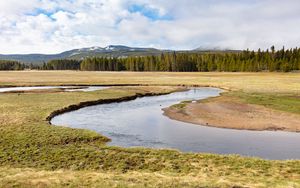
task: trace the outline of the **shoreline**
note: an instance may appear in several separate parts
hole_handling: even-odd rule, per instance
[[[116,103],[125,102],[137,99],[138,98],[153,96],[158,96],[172,94],[170,93],[184,91],[185,89],[186,88],[179,89],[179,88],[176,90],[171,92],[153,93],[155,92],[143,93],[137,93],[131,96],[129,96],[118,98],[106,99],[102,99],[91,101],[79,102],[81,103],[71,105],[54,111],[48,116],[46,118],[46,122],[47,120],[49,124],[52,125],[51,121],[54,117],[62,114],[80,109],[85,107],[103,104]]]
[[[255,131],[279,131],[300,133],[300,116],[292,113],[275,110],[259,105],[250,104],[242,102],[235,98],[221,95],[221,96],[202,100],[192,103],[182,103],[162,109],[164,115],[171,119],[197,125],[220,128]]]
[[[77,87],[98,87],[96,86],[103,87],[134,87],[153,86],[157,87],[161,86],[177,87],[185,87],[189,88],[194,87],[203,87],[216,88],[221,89],[225,91],[233,91],[233,89],[226,87],[213,85],[205,84],[45,84],[28,84],[30,85],[24,84],[20,84],[22,85],[0,85],[0,89],[2,88],[6,88],[25,87],[53,87],[57,86],[66,87],[72,86]]]
[[[173,107],[177,105],[175,105],[162,109],[164,113],[163,114],[171,119],[197,125],[219,128],[232,129],[238,130],[261,131],[278,131],[293,132],[300,133],[300,126],[297,126],[294,128],[283,126],[274,125],[276,126],[266,126],[262,127],[256,126],[233,126],[229,125],[234,119],[234,117],[231,121],[226,118],[220,118],[218,121],[223,123],[216,123],[214,118],[205,117],[201,116],[195,117],[196,114],[184,111],[187,109],[192,110],[198,107],[202,104],[209,104],[216,101],[218,102],[220,98],[225,97],[221,94],[230,91],[232,91],[227,88],[215,87],[223,90],[220,94],[220,96],[215,97],[211,97],[207,99],[201,100],[196,103],[186,103],[184,108],[178,109]],[[54,111],[47,116],[46,121],[51,125],[51,121],[54,117],[62,114],[80,109],[85,107],[103,104],[116,103],[124,102],[134,100],[138,98],[152,96],[166,95],[170,94],[174,92],[179,92],[189,88],[183,88],[170,92],[164,93],[157,93],[153,92],[147,93],[136,93],[135,95],[112,99],[103,99],[91,101],[86,101],[71,105]],[[266,109],[275,113],[280,113],[279,116],[295,116],[297,115],[286,112],[279,112],[275,110],[264,107],[260,105],[256,105],[244,103],[238,104],[247,105],[256,108],[262,108]],[[203,86],[195,85],[191,86],[183,85],[176,85],[176,87],[213,87],[211,86]],[[153,85],[138,85],[132,84],[131,86],[155,86]],[[130,85],[124,85],[110,85],[117,87],[128,86]],[[253,121],[252,117],[245,122],[249,123],[249,121]],[[265,123],[268,124],[270,120],[266,118]],[[233,102],[232,106],[234,106],[236,101],[231,98]],[[219,110],[217,113],[222,114]],[[300,115],[299,118],[299,125],[300,125]],[[82,84],[81,87],[85,87]],[[92,86],[90,85],[84,85],[87,86]]]
[[[212,101],[217,100],[223,97],[222,93],[232,91],[231,89],[224,87],[219,87],[208,85],[200,85],[202,84],[190,85],[182,84],[178,85],[144,84],[93,84],[71,84],[73,85],[65,84],[52,86],[70,86],[77,87],[100,86],[124,87],[133,86],[167,86],[182,87],[186,87],[185,89],[196,87],[209,87],[218,88],[223,90],[220,94],[220,96],[215,97],[211,97],[207,99],[201,100],[196,103],[186,103],[184,108],[180,109],[174,108],[175,105],[162,109],[164,113],[163,114],[171,119],[188,123],[204,126],[214,127],[219,128],[234,129],[238,130],[261,131],[277,131],[296,132],[300,132],[300,126],[293,128],[282,126],[268,126],[264,127],[240,126],[231,126],[227,124],[232,122],[225,118],[223,119],[218,119],[223,123],[216,123],[213,118],[209,118],[201,116],[195,118],[195,114],[185,111],[188,107],[190,111],[197,106],[199,107],[202,104],[208,104]],[[112,99],[103,99],[91,101],[86,101],[75,104],[53,111],[50,115],[46,117],[46,121],[51,125],[51,120],[56,116],[82,108],[95,105],[104,104],[124,102],[134,100],[141,97],[153,96],[166,95],[175,92],[181,91],[180,89],[178,90],[166,93],[157,93],[153,92],[147,93],[136,93],[135,95]],[[32,93],[29,91],[17,91],[15,92],[3,92],[6,93]],[[0,88],[9,87],[22,87],[24,86],[12,85],[10,86],[0,85]],[[46,86],[51,86],[49,85],[34,85],[28,86],[28,85],[23,87]],[[296,115],[291,113],[283,112],[279,112],[282,114],[287,114],[287,116]],[[261,108],[267,108],[260,105],[250,105]],[[244,103],[246,106],[251,104]],[[276,110],[269,109],[269,110],[276,111]],[[267,123],[270,120],[266,120]],[[250,120],[253,121],[253,119]]]

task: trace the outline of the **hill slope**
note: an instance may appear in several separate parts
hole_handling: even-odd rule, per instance
[[[100,47],[81,48],[63,52],[58,54],[23,54],[1,55],[0,53],[0,59],[7,60],[13,60],[20,61],[26,63],[40,64],[54,59],[82,59],[86,57],[96,56],[97,57],[116,57],[137,56],[154,55],[158,55],[165,51],[161,50],[152,48],[137,48],[118,45],[111,45],[104,48]]]
[[[13,60],[22,62],[26,64],[30,64],[31,63],[36,65],[40,65],[44,62],[47,62],[54,59],[75,59],[79,60],[83,59],[87,57],[121,57],[136,56],[140,56],[159,55],[164,52],[170,52],[173,50],[164,50],[152,48],[143,48],[131,47],[119,45],[110,45],[104,48],[95,46],[94,47],[86,48],[75,49],[57,54],[16,54],[4,55],[0,54],[0,60]],[[204,48],[200,47],[193,50],[179,51],[178,52],[192,53],[211,52],[237,52],[239,51],[217,48]]]

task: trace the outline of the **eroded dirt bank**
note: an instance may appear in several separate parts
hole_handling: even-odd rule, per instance
[[[284,112],[279,111],[267,108],[263,106],[250,104],[246,104],[234,97],[228,96],[219,96],[221,97],[212,98],[207,100],[190,103],[184,103],[172,106],[168,108],[163,109],[165,115],[172,119],[201,125],[217,127],[224,128],[239,129],[248,130],[277,130],[295,132],[300,132],[300,115]]]

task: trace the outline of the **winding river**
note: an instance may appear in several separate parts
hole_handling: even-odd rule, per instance
[[[253,156],[268,159],[300,159],[300,133],[265,131],[255,131],[237,130],[209,127],[191,124],[173,120],[163,115],[162,109],[185,100],[197,100],[220,95],[221,90],[214,88],[194,88],[187,91],[174,93],[166,95],[139,98],[135,100],[126,102],[99,105],[87,107],[57,116],[52,119],[51,123],[55,125],[65,125],[74,128],[82,128],[96,131],[112,139],[109,145],[125,147],[133,147],[138,146],[154,148],[170,148],[177,149],[184,152],[199,152],[223,154],[237,154],[245,156]]]

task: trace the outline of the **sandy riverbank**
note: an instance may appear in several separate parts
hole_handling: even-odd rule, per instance
[[[191,123],[196,124],[215,127],[236,129],[251,130],[276,130],[296,132],[300,132],[300,115],[284,112],[279,111],[267,108],[263,106],[250,104],[246,104],[234,97],[226,96],[221,96],[216,98],[212,98],[208,100],[192,103],[188,103],[177,105],[167,108],[163,109],[165,115],[172,119]]]

